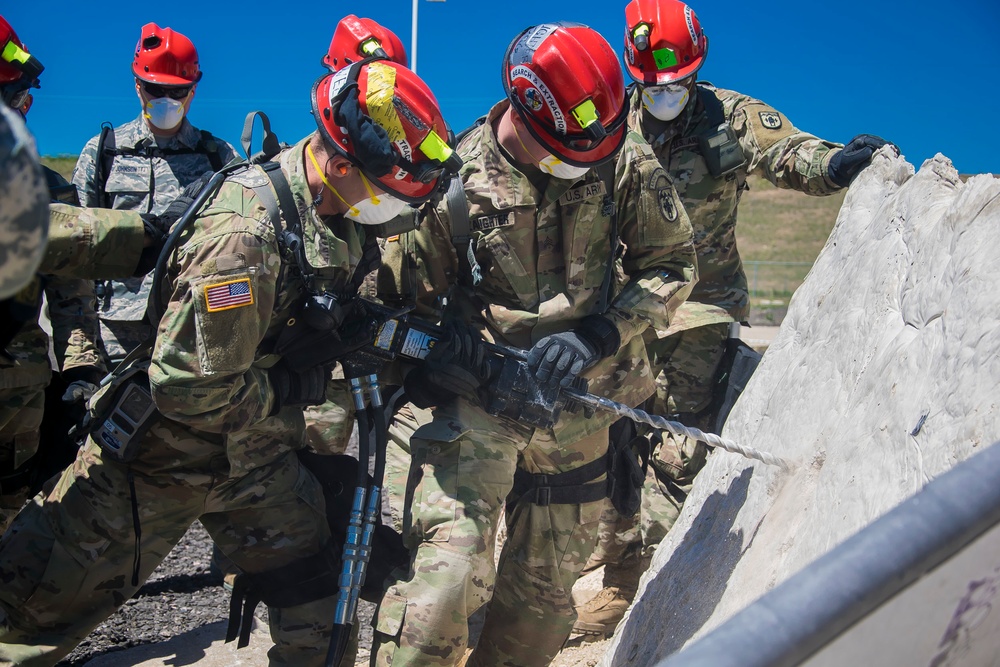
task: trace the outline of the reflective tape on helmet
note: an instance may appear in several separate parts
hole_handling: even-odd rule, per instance
[[[377,61],[369,63],[367,73],[367,88],[365,92],[365,106],[370,117],[385,130],[392,142],[406,140],[405,132],[393,102],[396,76],[396,70]]]

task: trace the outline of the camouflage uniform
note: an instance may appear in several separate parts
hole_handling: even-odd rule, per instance
[[[698,266],[698,281],[686,302],[679,308],[669,328],[650,340],[649,353],[659,371],[657,395],[651,411],[676,418],[688,425],[709,431],[705,412],[712,402],[712,385],[723,353],[730,323],[745,321],[749,315],[748,283],[736,245],[737,208],[751,172],[780,188],[795,189],[809,195],[829,195],[841,189],[828,178],[828,164],[841,145],[821,140],[794,127],[784,115],[759,100],[700,81],[678,119],[662,125],[662,131],[653,131],[649,115],[643,113],[639,91],[634,89],[630,101],[629,127],[643,133],[672,179],[692,223]],[[609,506],[602,520],[601,542],[589,569],[606,562],[606,586],[625,585],[632,596],[643,566],[635,566],[637,551],[640,563],[646,563],[657,545],[674,523],[696,473],[702,468],[707,454],[705,444],[663,433],[663,445],[654,446],[640,514],[626,519]],[[727,175],[713,177],[699,146],[699,137],[718,128],[706,106],[712,95],[721,103],[723,117],[732,127],[747,162]],[[624,564],[639,571],[622,575],[614,570]],[[599,600],[590,606],[591,611],[605,602]],[[589,614],[586,607],[581,612],[581,620]]]
[[[43,256],[48,230],[47,217],[44,207],[48,200],[48,193],[33,139],[18,114],[0,103],[0,289],[0,299],[9,298],[30,282]]]
[[[159,214],[190,184],[213,170],[209,158],[203,153],[183,153],[164,157],[121,155],[114,158],[104,186],[110,208],[148,213]],[[141,343],[152,333],[149,326],[143,322],[152,279],[151,274],[143,278],[129,278],[123,281],[114,281],[102,287],[103,295],[100,305],[101,335],[108,354],[115,360],[120,360],[128,351]],[[141,113],[138,118],[114,129],[115,148],[129,149],[146,144],[165,150],[194,150],[203,135],[185,118],[177,134],[166,138],[153,135]],[[86,143],[74,170],[73,179],[83,206],[97,207],[106,206],[97,178],[100,159],[97,153],[100,134]],[[222,163],[227,163],[238,154],[233,147],[221,139],[215,139]]]
[[[552,429],[536,429],[512,420],[490,416],[477,405],[460,398],[434,409],[431,421],[418,427],[410,440],[412,459],[407,490],[404,538],[414,554],[409,578],[390,586],[375,616],[374,662],[379,665],[455,665],[461,660],[468,640],[467,618],[479,607],[491,600],[486,624],[468,665],[546,665],[559,650],[575,618],[568,593],[593,549],[602,502],[542,506],[520,502],[509,517],[509,535],[498,566],[494,569],[494,543],[499,517],[518,465],[531,473],[553,474],[577,468],[606,454],[608,415],[563,414]],[[510,104],[504,100],[492,109],[485,124],[465,137],[458,150],[465,163],[462,172],[474,238],[472,244],[483,278],[476,288],[452,291],[451,298],[491,339],[524,349],[548,334],[568,330],[600,306],[602,280],[608,267],[610,220],[603,207],[605,186],[594,169],[577,182],[549,178],[542,190],[529,179],[544,180],[540,172],[521,173],[503,157],[492,127]],[[620,235],[628,249],[619,263],[606,316],[619,328],[621,351],[585,372],[591,391],[636,406],[654,391],[641,333],[651,324],[664,329],[691,286],[694,259],[689,224],[668,178],[641,137],[630,132],[616,164],[612,197],[618,209]],[[413,252],[417,269],[412,285],[425,312],[457,279],[460,269],[450,230],[448,205],[445,199],[420,228],[387,245],[381,280],[388,293],[409,294],[406,253]]]
[[[38,271],[68,277],[93,279],[112,277],[125,277],[134,273],[146,239],[143,221],[135,212],[85,208],[52,202],[49,206],[49,229],[48,246]]]
[[[266,184],[267,178],[255,168],[232,176],[203,208],[174,254],[162,292],[167,304],[149,360],[148,379],[158,414],[132,463],[116,463],[90,438],[72,468],[66,471],[48,497],[39,496],[21,512],[0,545],[0,661],[41,654],[49,665],[70,651],[88,632],[136,592],[131,570],[136,566],[140,584],[198,518],[226,554],[246,573],[267,572],[321,552],[330,538],[321,486],[300,464],[294,450],[302,447],[304,426],[301,408],[285,407],[275,412],[276,395],[267,371],[279,358],[270,352],[293,310],[305,295],[300,275],[282,259],[272,222],[250,186]],[[317,218],[305,175],[303,141],[282,153],[279,160],[302,219],[305,250],[319,288],[337,292],[347,285],[362,255],[363,228],[340,217]],[[274,647],[268,652],[272,665],[323,665],[336,601],[330,597],[292,607],[268,609]],[[228,283],[250,286],[231,308],[212,302],[208,289]],[[138,499],[137,526],[133,525],[132,495]]]
[[[40,445],[40,432],[45,402],[45,387],[49,384],[52,374],[49,356],[49,339],[36,318],[21,327],[0,358],[0,533],[5,530],[28,497]],[[70,374],[75,370],[87,370],[87,378],[92,381],[106,372],[98,346],[98,320],[94,309],[93,284],[90,280],[50,275],[37,277],[25,291],[36,293],[40,290],[44,292],[57,368],[62,374]],[[43,167],[52,197],[59,195],[75,200],[75,190],[56,172]],[[59,446],[47,441],[45,445]]]

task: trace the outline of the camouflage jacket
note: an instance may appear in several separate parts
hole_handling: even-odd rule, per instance
[[[114,157],[104,186],[113,209],[159,214],[189,185],[213,170],[209,158],[203,153],[190,152],[163,157],[157,156],[120,155]],[[121,358],[130,349],[144,340],[151,332],[142,322],[148,297],[151,277],[112,282],[99,288],[102,298],[100,302],[101,334],[108,352],[114,358]],[[116,149],[132,149],[145,144],[164,150],[194,150],[202,139],[201,132],[185,118],[178,133],[168,138],[158,137],[151,132],[141,113],[138,118],[114,129]],[[98,153],[99,134],[86,143],[74,170],[73,179],[83,206],[98,207],[103,205],[97,174],[100,163]],[[231,145],[220,139],[216,139],[219,155],[223,163],[227,163],[238,154]]]
[[[48,200],[46,184],[33,139],[20,116],[5,105],[0,104],[0,298],[10,298],[30,282],[43,256],[48,228],[44,207]]]
[[[145,234],[142,220],[136,212],[76,207],[60,203],[50,203],[49,208],[49,239],[45,254],[39,270],[43,273],[56,274],[60,276],[91,279],[116,278],[127,278],[134,272],[145,241]]]
[[[509,105],[505,100],[491,110],[487,122],[465,137],[457,150],[465,162],[460,174],[468,201],[472,238],[470,247],[482,276],[476,283],[460,262],[453,242],[447,197],[428,217],[421,228],[387,244],[379,281],[385,293],[412,294],[425,312],[435,308],[437,299],[459,284],[449,295],[491,339],[525,349],[547,335],[572,329],[585,315],[601,312],[601,287],[609,267],[611,221],[605,199],[607,186],[594,169],[577,182],[545,177],[537,170],[522,172],[502,155],[493,126]],[[630,132],[616,161],[610,199],[617,208],[619,236],[626,249],[617,262],[608,303],[602,313],[617,325],[623,343],[619,353],[586,372],[591,391],[634,406],[653,393],[653,380],[640,334],[648,327],[666,328],[694,280],[694,258],[690,225],[670,180],[641,136]],[[554,428],[560,442],[573,442],[607,425],[606,414],[587,419],[567,415]],[[415,266],[415,275],[409,275],[407,265]]]
[[[160,413],[197,431],[224,434],[234,474],[274,459],[279,454],[300,447],[304,424],[301,408],[287,407],[272,415],[276,397],[267,370],[279,360],[273,349],[280,333],[305,296],[305,285],[293,261],[284,259],[276,237],[275,225],[253,188],[269,182],[258,166],[233,174],[203,207],[173,253],[161,292],[167,308],[159,323],[148,372],[153,398]],[[362,256],[365,229],[341,216],[318,218],[305,176],[304,149],[308,138],[279,154],[281,169],[287,178],[302,221],[306,257],[315,274],[315,288],[339,293],[347,288]]]
[[[28,289],[38,290],[43,284],[48,318],[52,333],[52,344],[58,370],[63,371],[74,367],[91,366],[106,372],[97,342],[99,335],[97,316],[94,307],[93,282],[85,279],[53,275],[46,275],[33,283]],[[6,349],[8,357],[0,357],[0,388],[21,387],[47,383],[50,379],[49,338],[36,319],[22,327]],[[45,168],[45,173],[53,196],[66,193],[68,182],[55,172]],[[47,263],[43,262],[43,271]]]
[[[828,195],[840,190],[827,176],[830,156],[842,145],[824,141],[793,126],[784,115],[760,101],[733,91],[718,89],[706,83],[699,83],[681,115],[658,133],[645,126],[651,121],[643,112],[638,91],[634,89],[630,101],[629,127],[643,133],[670,176],[692,223],[698,266],[698,281],[687,301],[678,312],[666,334],[713,323],[746,320],[749,314],[748,283],[738,251],[736,235],[737,209],[750,173],[758,174],[778,187],[795,189],[810,195]],[[713,93],[722,104],[722,117],[732,126],[746,161],[743,167],[717,178],[710,173],[698,139],[716,128],[701,96]]]

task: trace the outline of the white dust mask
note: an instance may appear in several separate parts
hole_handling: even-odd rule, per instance
[[[399,216],[406,206],[406,202],[386,194],[376,195],[369,181],[362,172],[358,171],[369,195],[355,204],[349,204],[328,179],[313,152],[310,144],[306,145],[306,153],[324,185],[349,209],[342,215],[346,218],[364,225],[380,225],[390,221]]]
[[[551,175],[556,178],[568,180],[577,180],[589,173],[590,167],[580,167],[568,164],[562,161],[554,155],[549,155],[539,161],[539,167],[542,171]]]
[[[184,104],[185,100],[175,100],[168,97],[153,99],[147,102],[144,109],[146,117],[154,127],[164,130],[170,130],[176,127],[184,119]]]
[[[686,105],[690,97],[690,92],[686,86],[674,84],[659,86],[650,86],[642,89],[642,103],[645,109],[654,117],[662,121],[671,121],[678,117]]]
[[[386,194],[380,194],[367,197],[352,205],[344,215],[347,218],[364,225],[379,225],[390,221],[400,215],[406,206],[406,202]]]

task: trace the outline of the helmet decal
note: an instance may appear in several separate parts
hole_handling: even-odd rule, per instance
[[[513,83],[518,79],[525,79],[539,92],[544,102],[548,107],[552,116],[557,131],[562,134],[566,134],[566,124],[565,117],[556,100],[555,97],[546,85],[531,69],[522,65],[514,67],[511,71],[510,78]],[[536,107],[526,99],[523,101],[530,106],[536,111],[542,107],[539,103]]]
[[[694,27],[693,12],[690,6],[685,6],[684,13],[686,25],[691,38],[691,42],[693,46],[697,47],[699,39],[698,32]]]
[[[532,52],[538,48],[545,39],[556,30],[558,26],[551,24],[543,24],[535,28],[524,40],[524,46],[528,48]]]
[[[529,88],[524,91],[524,99],[526,104],[530,107],[532,111],[537,111],[541,109],[543,104],[541,97],[541,93],[535,88]]]

